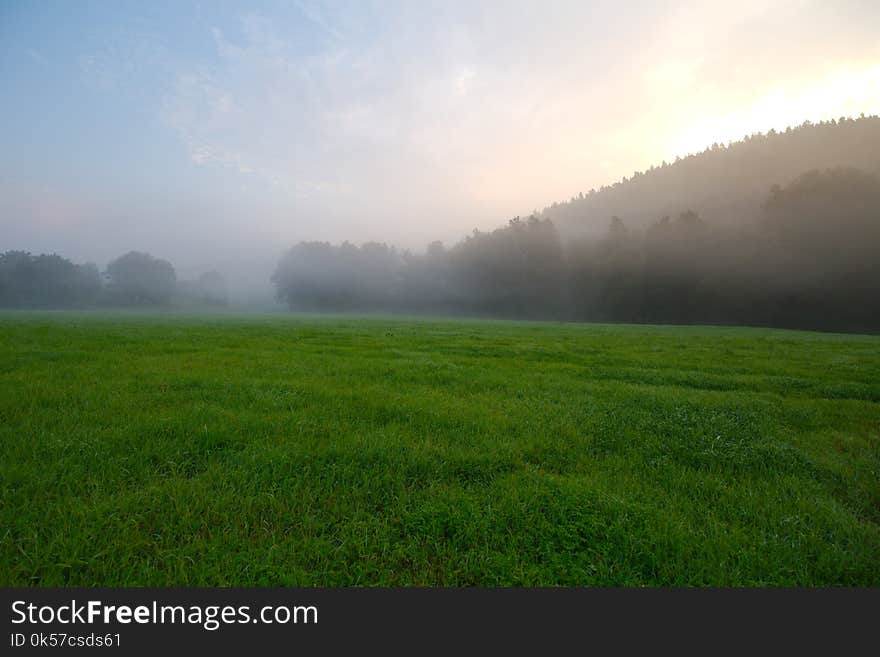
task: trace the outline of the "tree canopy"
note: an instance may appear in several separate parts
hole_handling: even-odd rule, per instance
[[[33,255],[23,251],[8,251],[0,255],[0,307],[21,308],[57,308],[86,307],[94,302],[101,288],[101,283],[97,267],[91,263],[77,265],[56,254]]]
[[[108,264],[106,272],[108,292],[108,296],[118,303],[133,305],[153,305],[170,303],[176,289],[176,274],[174,268],[168,261],[156,258],[146,253],[131,251],[119,257]]]
[[[490,232],[476,231],[448,249],[435,241],[421,254],[401,253],[385,245],[299,243],[284,255],[273,277],[278,297],[293,309],[334,311],[361,310],[479,314],[490,316],[633,322],[750,324],[839,330],[880,331],[880,177],[858,169],[848,167],[806,172],[784,187],[769,186],[764,201],[747,221],[736,225],[715,223],[687,206],[671,217],[665,214],[643,229],[631,228],[623,217],[612,216],[603,235],[562,240],[551,220],[535,215],[510,220],[506,226]]]

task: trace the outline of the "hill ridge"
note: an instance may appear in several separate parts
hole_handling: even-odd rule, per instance
[[[620,216],[630,227],[643,228],[665,215],[674,215],[691,208],[711,223],[744,223],[756,215],[773,185],[787,185],[807,171],[849,166],[880,174],[880,115],[862,116],[856,118],[845,117],[815,123],[808,121],[782,131],[770,130],[765,133],[753,133],[738,141],[725,144],[714,143],[703,150],[634,173],[611,184],[580,193],[567,201],[555,202],[538,212],[539,216],[553,221],[565,237],[594,236],[605,231],[612,216]]]

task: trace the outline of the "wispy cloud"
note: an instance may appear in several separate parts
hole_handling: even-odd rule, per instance
[[[49,59],[39,51],[33,48],[25,48],[24,53],[33,61],[37,63],[45,66],[50,64]]]
[[[786,123],[845,113],[880,112],[876,75],[880,51],[874,27],[880,19],[877,3],[745,0],[730,7],[715,3],[536,2],[532,0],[381,2],[299,0],[295,3],[257,3],[238,15],[214,3],[126,6],[57,30],[69,40],[66,51],[53,41],[19,37],[14,47],[23,85],[73,61],[75,81],[49,75],[58,88],[39,90],[60,106],[69,98],[71,84],[81,84],[77,110],[66,115],[70,134],[102,138],[93,118],[103,112],[118,124],[107,126],[106,163],[94,161],[94,192],[119,197],[119,208],[135,216],[130,197],[138,193],[162,207],[171,225],[178,207],[188,207],[188,222],[221,227],[214,234],[236,235],[235,216],[248,215],[249,235],[271,235],[272,244],[301,239],[383,239],[416,248],[431,239],[453,240],[474,227],[489,228],[507,219],[711,143]],[[28,119],[20,107],[15,113],[50,152],[59,138]],[[145,130],[117,149],[127,119]],[[175,174],[149,172],[143,153]],[[55,171],[69,171],[80,163],[72,156]],[[149,195],[151,175],[164,193]]]
[[[328,20],[325,16],[320,5],[316,3],[301,1],[296,1],[294,4],[305,17],[327,34],[336,39],[341,40],[344,38],[340,31],[333,25]]]

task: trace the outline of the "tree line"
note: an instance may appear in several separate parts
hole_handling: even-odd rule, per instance
[[[477,230],[449,248],[436,241],[421,253],[413,253],[375,242],[359,245],[300,242],[283,255],[272,277],[277,298],[292,309],[304,311],[425,313],[580,321],[741,324],[875,332],[880,328],[880,178],[874,174],[852,167],[808,171],[785,187],[771,186],[759,210],[738,224],[720,223],[686,207],[673,216],[663,215],[644,228],[631,227],[625,217],[611,216],[603,235],[564,238],[550,218],[538,214],[510,220],[506,226],[487,232]],[[76,264],[58,255],[10,251],[0,254],[0,308],[85,308],[95,306],[215,305],[227,303],[226,283],[221,273],[208,272],[194,280],[179,280],[170,262],[139,252],[129,252],[112,261],[102,273],[94,263]]]
[[[225,305],[228,299],[226,281],[217,271],[206,272],[195,280],[178,280],[173,266],[167,261],[141,252],[131,251],[111,261],[102,273],[94,263],[76,264],[57,254],[34,255],[23,251],[8,251],[0,255],[0,308],[87,308],[97,306],[150,306],[176,304],[197,305]]]
[[[862,116],[858,118],[845,117],[815,123],[807,121],[799,126],[748,135],[741,140],[727,144],[715,143],[701,151],[639,171],[616,182],[576,194],[568,201],[554,203],[542,210],[540,216],[552,219],[565,239],[586,236],[595,237],[603,230],[611,216],[623,216],[630,228],[643,229],[664,215],[675,216],[688,207],[718,225],[738,224],[752,219],[764,201],[771,183],[791,181],[806,170],[822,170],[847,165],[880,174],[880,160],[877,155],[880,138],[880,116]]]
[[[685,207],[673,217],[663,215],[645,228],[630,228],[624,217],[612,216],[602,236],[562,239],[552,219],[538,215],[510,220],[506,226],[490,232],[476,231],[448,249],[436,241],[418,255],[379,243],[333,245],[320,242],[300,242],[281,258],[272,278],[278,298],[294,310],[435,313],[610,322],[743,324],[831,330],[878,331],[880,322],[880,177],[852,167],[808,171],[785,187],[771,186],[758,212],[738,224],[716,223]]]

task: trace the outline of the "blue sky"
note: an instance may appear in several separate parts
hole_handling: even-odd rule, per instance
[[[476,227],[484,228],[714,142],[736,139],[747,133],[835,116],[880,112],[880,4],[875,2],[743,1],[727,9],[721,3],[641,2],[61,2],[0,2],[0,228],[3,248],[51,251],[100,263],[133,248],[171,259],[181,272],[273,261],[279,250],[300,239],[379,240],[417,249],[431,239],[452,241]]]

